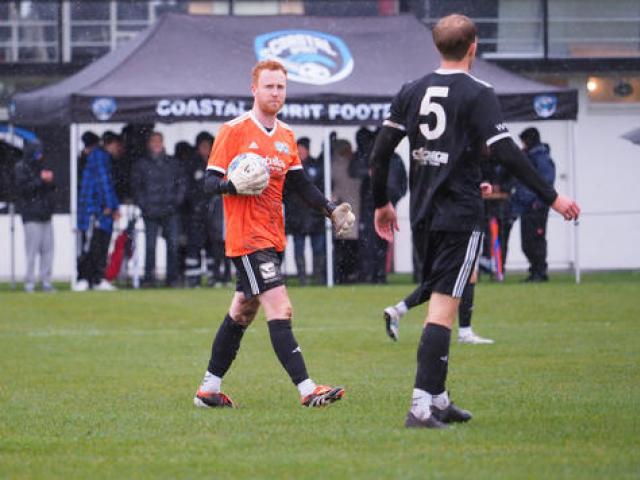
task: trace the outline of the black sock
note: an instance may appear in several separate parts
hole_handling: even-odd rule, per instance
[[[458,313],[459,321],[459,327],[470,327],[473,310],[475,284],[469,282],[463,291],[463,293],[459,307]]]
[[[276,319],[267,322],[269,329],[272,346],[280,362],[289,375],[293,383],[297,385],[308,378],[308,376],[302,353],[292,332],[292,324],[291,320],[283,319]]]
[[[416,289],[403,300],[408,309],[415,307],[424,303],[429,300],[431,292],[426,288],[424,283],[418,285]]]
[[[433,395],[437,395],[445,391],[445,384],[448,368],[448,359],[450,339],[451,333],[450,329],[438,324],[428,323],[424,329],[421,338],[417,354],[417,361],[418,365],[415,382],[415,388],[423,390]]]
[[[234,322],[228,313],[225,317],[218,330],[212,345],[212,352],[209,363],[208,371],[214,375],[222,378],[228,370],[236,356],[246,327]]]

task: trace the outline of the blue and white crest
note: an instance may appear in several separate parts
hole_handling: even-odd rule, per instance
[[[277,152],[282,153],[288,155],[289,153],[289,148],[287,144],[282,142],[277,141],[276,143],[275,141],[275,147]]]
[[[536,113],[539,117],[544,118],[549,118],[556,112],[558,100],[556,95],[539,95],[534,98],[533,106]]]
[[[98,120],[102,121],[106,121],[110,119],[117,110],[117,105],[115,99],[111,97],[100,97],[94,99],[91,104],[91,108],[94,115]]]
[[[267,33],[256,37],[254,43],[255,54],[258,60],[274,59],[280,61],[288,71],[288,78],[293,81],[317,85],[323,85],[339,81],[351,74],[354,64],[353,58],[346,44],[341,38],[326,33],[308,30],[281,30]]]

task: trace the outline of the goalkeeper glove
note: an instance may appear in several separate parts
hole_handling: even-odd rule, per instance
[[[341,237],[347,233],[353,226],[355,222],[355,216],[352,211],[352,206],[348,203],[344,202],[337,206],[331,213],[331,220],[337,237]]]

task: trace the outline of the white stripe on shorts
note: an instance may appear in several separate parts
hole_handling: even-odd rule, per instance
[[[241,256],[245,271],[249,280],[251,291],[253,295],[258,295],[260,292],[256,277],[253,271],[251,264],[247,255]]]
[[[465,255],[464,261],[457,278],[453,289],[452,296],[456,298],[461,297],[464,289],[469,279],[473,267],[480,238],[482,234],[478,231],[473,231],[470,238]]]

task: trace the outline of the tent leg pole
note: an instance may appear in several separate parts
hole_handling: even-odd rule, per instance
[[[10,202],[8,208],[9,208],[10,222],[10,281],[11,287],[14,291],[16,288],[15,259],[15,204],[12,202]]]
[[[70,287],[73,288],[76,282],[77,266],[79,247],[77,227],[77,188],[78,184],[77,171],[78,149],[78,126],[75,122],[70,125],[70,212],[70,216],[73,250],[72,271],[70,277]]]
[[[10,220],[10,281],[11,287],[14,291],[16,287],[15,260],[16,249],[15,246],[15,203],[12,201],[10,201],[8,206],[9,210]],[[12,123],[9,123],[8,127],[9,131],[9,141],[11,145],[14,145],[14,127]]]
[[[571,179],[571,189],[572,197],[577,201],[577,177],[576,154],[575,127],[575,121],[571,120],[569,124],[568,132],[569,136],[570,161]],[[581,273],[579,249],[579,234],[580,230],[579,221],[575,221],[573,231],[573,260],[575,281],[576,285],[581,283]]]
[[[327,278],[326,285],[330,288],[334,286],[333,238],[331,221],[326,217],[325,222],[326,260],[326,272]],[[327,127],[323,127],[324,139],[324,156],[323,161],[324,165],[324,194],[326,198],[331,199],[331,145],[330,132]]]

